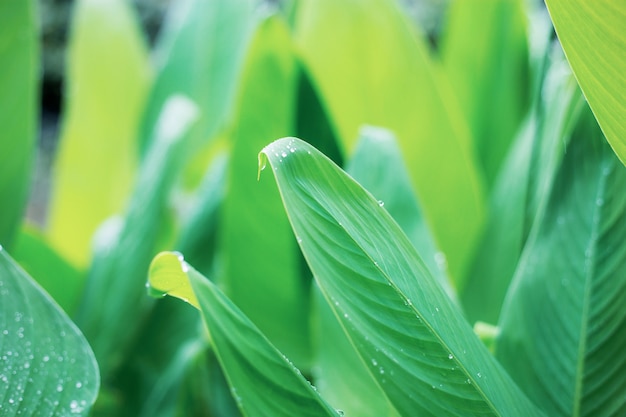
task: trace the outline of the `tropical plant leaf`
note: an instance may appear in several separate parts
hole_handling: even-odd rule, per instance
[[[564,148],[570,139],[574,127],[572,123],[580,115],[582,96],[562,56],[555,57],[543,82],[542,93],[525,123],[507,157],[493,189],[490,201],[490,214],[465,285],[459,294],[466,314],[471,323],[479,321],[495,324],[498,320],[503,302],[534,220],[545,207],[548,193],[564,152]]]
[[[32,227],[23,227],[15,240],[14,249],[12,253],[14,258],[27,273],[34,278],[37,282],[58,304],[70,316],[74,314],[83,289],[83,275],[63,258],[51,247],[42,233]]]
[[[483,176],[490,188],[494,182],[519,126],[527,111],[530,100],[528,51],[526,32],[526,18],[522,0],[457,0],[451,2],[440,45],[443,64],[472,131],[474,152],[481,165]]]
[[[581,0],[545,0],[558,36],[570,64],[585,96],[607,139],[622,162],[626,164],[626,103],[623,99],[626,95],[626,31],[622,30],[626,21],[626,5],[622,2],[617,2],[610,0],[600,0],[592,2]]]
[[[0,244],[9,247],[19,226],[28,196],[31,166],[35,152],[35,143],[37,120],[37,86],[39,70],[38,61],[37,22],[35,8],[35,1],[26,0],[14,2],[1,2],[0,7],[0,80],[0,126],[2,126],[2,138],[0,142],[0,153],[2,160],[0,167],[0,204],[2,211],[0,218]]]
[[[150,267],[149,282],[152,290],[182,298],[200,310],[214,350],[231,386],[231,392],[243,414],[248,417],[261,416],[289,417],[296,416],[338,416],[339,414],[322,399],[319,394],[285,356],[280,353],[248,318],[211,282],[186,263],[178,253],[164,252],[156,256]]]
[[[571,141],[557,175],[545,213],[535,228],[522,257],[502,314],[500,325],[501,334],[496,343],[496,355],[530,397],[551,416],[612,416],[622,414],[626,408],[626,398],[622,395],[626,388],[626,310],[626,251],[623,243],[626,238],[626,169],[601,139],[601,134],[591,114],[586,116],[577,128],[576,139]]]
[[[308,0],[299,5],[296,26],[296,38],[305,66],[318,90],[345,153],[352,153],[360,126],[367,124],[387,128],[396,135],[415,191],[420,198],[425,219],[430,226],[436,241],[447,258],[451,277],[457,286],[461,286],[474,241],[481,228],[484,214],[484,200],[482,182],[473,157],[469,129],[450,86],[432,61],[425,41],[415,34],[394,0],[341,1],[329,0]]]
[[[224,124],[234,104],[235,88],[240,74],[245,52],[258,19],[254,0],[223,0],[215,1],[193,0],[172,2],[155,49],[155,59],[157,75],[142,122],[140,137],[142,153],[145,157],[150,141],[154,139],[158,119],[164,103],[174,94],[182,94],[193,100],[199,108],[199,119],[197,125],[189,134],[194,137],[189,146],[197,148],[213,137]]]
[[[321,290],[360,356],[397,411],[404,416],[417,415],[541,415],[490,354],[436,280],[430,274],[408,239],[379,202],[323,155],[306,143],[294,138],[284,138],[271,143],[259,154],[260,170],[269,162],[275,175],[284,204],[301,248]]]
[[[242,79],[236,122],[232,135],[233,146],[230,159],[226,194],[222,213],[220,257],[225,271],[217,278],[229,297],[275,345],[300,367],[307,370],[310,360],[309,315],[308,306],[310,282],[302,278],[297,244],[284,212],[275,181],[257,181],[255,166],[250,164],[268,139],[292,134],[294,127],[297,70],[288,29],[279,15],[273,15],[261,22],[251,46]]]
[[[143,317],[148,307],[149,300],[144,295],[145,272],[157,249],[157,239],[167,212],[169,194],[186,160],[188,131],[197,119],[198,111],[194,103],[184,96],[174,96],[165,103],[156,138],[153,142],[150,151],[143,162],[131,201],[125,215],[103,225],[96,239],[98,245],[88,277],[85,290],[77,316],[77,322],[91,343],[105,378],[122,360],[127,343],[140,324],[140,320],[128,321],[128,317]]]
[[[12,259],[0,246],[0,352],[0,415],[8,417],[21,416],[64,416],[73,414],[86,415],[94,402],[99,388],[99,371],[92,352],[84,337],[63,311],[56,304]]]
[[[130,192],[137,165],[137,142],[138,124],[152,80],[152,73],[145,44],[130,4],[124,0],[105,1],[81,0],[75,3],[68,52],[67,110],[64,114],[63,129],[55,165],[47,233],[48,240],[59,253],[76,267],[82,270],[86,269],[91,258],[91,239],[98,226],[107,218],[122,211]]]

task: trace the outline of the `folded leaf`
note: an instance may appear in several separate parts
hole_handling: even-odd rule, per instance
[[[518,267],[500,322],[501,334],[496,343],[496,354],[512,376],[534,401],[552,416],[620,416],[626,408],[626,355],[626,252],[624,244],[626,240],[626,170],[603,140],[590,113],[577,129],[576,139],[570,142],[556,178],[544,216],[533,231]]]
[[[63,311],[58,306],[0,247],[0,415],[8,417],[19,416],[64,416],[72,414],[86,415],[96,398],[99,387],[99,371],[92,352],[84,337]]]
[[[184,261],[179,253],[165,252],[156,256],[150,266],[149,281],[152,290],[182,298],[200,310],[214,350],[231,387],[231,392],[244,416],[250,417],[261,416],[285,417],[302,416],[336,416],[340,415],[322,399],[319,394],[285,356],[280,353],[245,315],[212,283]]]
[[[464,415],[532,416],[541,414],[517,387],[482,344],[438,282],[431,275],[407,238],[380,203],[322,154],[306,143],[294,138],[284,138],[270,144],[259,154],[260,170],[269,163],[275,175],[284,204],[301,248],[320,288],[358,353],[396,410],[403,416],[428,415]]]

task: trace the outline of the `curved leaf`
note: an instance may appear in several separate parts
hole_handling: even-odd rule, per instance
[[[615,152],[624,164],[626,164],[626,93],[626,32],[623,28],[626,24],[626,3],[612,0],[598,0],[591,2],[583,0],[546,0],[546,4],[565,53],[584,94],[606,137]]]
[[[263,416],[283,417],[303,416],[336,416],[340,415],[322,399],[319,394],[284,355],[279,352],[247,317],[212,283],[187,264],[178,253],[164,252],[155,257],[150,267],[149,282],[152,290],[172,295],[189,302],[200,310],[214,350],[231,386],[231,392],[243,414],[248,417]]]
[[[269,144],[259,155],[260,169],[264,168],[268,160],[274,172],[284,204],[302,250],[321,290],[360,356],[395,408],[402,416],[427,415],[493,415],[522,416],[541,415],[508,376],[486,349],[439,284],[430,274],[413,247],[399,227],[373,197],[317,150],[299,139],[285,138]]]
[[[31,166],[35,155],[35,146],[37,115],[38,50],[35,1],[31,0],[0,2],[0,79],[0,126],[2,126],[2,136],[0,140],[0,153],[2,160],[0,164],[0,204],[2,211],[0,218],[0,244],[9,246],[19,226],[28,196]]]
[[[130,4],[124,0],[103,1],[93,0],[80,0],[75,3],[68,55],[68,71],[66,97],[67,109],[64,120],[58,155],[55,166],[47,236],[52,246],[78,269],[86,269],[91,257],[90,243],[95,231],[102,221],[122,210],[130,191],[137,164],[137,142],[138,124],[152,79],[146,48]]]
[[[577,139],[571,141],[555,181],[545,214],[532,235],[520,263],[502,314],[500,338],[496,341],[496,355],[531,398],[552,416],[620,416],[626,409],[626,309],[626,234],[626,170],[604,142],[592,116],[588,114],[579,130]]]
[[[80,331],[54,302],[11,258],[0,246],[0,414],[6,417],[21,416],[65,416],[73,414],[86,416],[97,395],[99,387],[99,372],[92,351]]]

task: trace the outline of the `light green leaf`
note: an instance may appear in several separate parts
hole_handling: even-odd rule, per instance
[[[261,170],[268,162],[274,173],[289,217],[303,252],[320,288],[358,353],[394,407],[402,416],[427,415],[477,415],[522,416],[541,415],[508,376],[486,349],[439,284],[430,274],[408,239],[376,199],[313,147],[295,138],[283,138],[267,146],[259,156]]]
[[[196,103],[199,109],[199,119],[195,128],[189,134],[194,137],[190,146],[197,147],[213,137],[224,124],[231,111],[234,100],[235,88],[241,69],[245,52],[258,18],[253,0],[183,0],[171,3],[155,49],[155,62],[158,74],[143,116],[140,138],[143,156],[147,150],[149,143],[154,137],[154,132],[163,104],[174,94],[184,94]]]
[[[17,265],[5,251],[0,249],[0,414],[7,417],[20,416],[66,416],[72,414],[86,416],[96,397],[99,387],[99,372],[92,351],[79,330],[48,295]]]
[[[0,153],[2,160],[0,164],[0,204],[2,211],[0,218],[0,243],[8,247],[19,227],[28,196],[31,166],[35,151],[38,100],[37,85],[39,75],[38,50],[35,1],[29,0],[20,1],[4,1],[0,3],[0,80],[0,126],[2,126],[2,136],[0,140]]]
[[[500,324],[501,334],[496,343],[496,355],[530,397],[551,416],[619,416],[626,407],[626,355],[626,245],[626,198],[623,191],[626,187],[626,169],[602,140],[600,132],[589,112],[577,128],[577,139],[570,142],[555,181],[545,213],[533,231],[521,260],[504,308]]]
[[[583,0],[546,0],[549,12],[564,51],[585,96],[607,139],[622,162],[626,164],[626,91],[626,33],[623,29],[626,24],[626,4],[620,1],[606,0],[599,0],[591,2]]]
[[[149,280],[151,287],[155,290],[189,300],[200,310],[213,347],[231,387],[231,392],[243,414],[248,417],[263,416],[284,417],[301,416],[338,416],[337,412],[324,402],[319,394],[291,363],[288,359],[277,350],[248,318],[211,282],[186,263],[178,253],[164,252],[156,256],[150,267]],[[183,292],[168,292],[173,289],[184,289]],[[192,293],[188,293],[188,288],[192,288]]]
[[[426,42],[415,33],[393,0],[311,0],[300,3],[296,29],[296,38],[306,67],[324,102],[344,150],[348,154],[353,150],[359,128],[365,124],[383,127],[392,131],[396,136],[414,188],[421,201],[423,212],[438,245],[447,257],[451,277],[458,287],[462,287],[462,281],[475,239],[482,226],[484,211],[484,199],[481,181],[473,159],[469,130],[452,90],[431,58]]]
[[[481,165],[483,175],[488,185],[492,186],[527,109],[530,100],[528,50],[526,41],[524,0],[456,0],[451,2],[441,41],[440,49],[444,67],[460,103],[472,133],[474,152]]]
[[[86,287],[77,316],[77,322],[91,343],[101,368],[102,374],[106,377],[122,361],[125,348],[142,320],[128,320],[129,317],[141,318],[147,310],[149,300],[144,294],[145,274],[151,260],[157,250],[157,239],[167,212],[169,194],[183,167],[188,148],[187,133],[197,119],[198,111],[194,103],[184,96],[174,96],[165,104],[157,132],[157,136],[143,162],[134,192],[125,215],[106,222],[95,237],[96,250],[93,263],[89,271]]]
[[[91,257],[90,242],[99,224],[108,217],[121,211],[126,203],[137,165],[137,141],[138,125],[152,78],[145,44],[129,2],[124,0],[101,1],[97,0],[80,0],[75,3],[68,53],[68,69],[65,113],[57,160],[54,167],[53,191],[51,200],[47,236],[53,247],[77,268],[86,269]]]
[[[309,318],[308,303],[310,283],[302,277],[296,242],[285,214],[275,182],[270,180],[257,181],[255,166],[250,164],[268,139],[289,135],[293,130],[296,78],[297,74],[287,26],[278,15],[273,15],[260,24],[251,47],[243,77],[235,126],[232,136],[233,143],[227,180],[228,188],[222,212],[220,257],[225,271],[218,278],[226,293],[275,345],[300,367],[307,369],[310,361]]]

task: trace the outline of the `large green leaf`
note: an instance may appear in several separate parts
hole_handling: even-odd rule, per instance
[[[439,246],[447,258],[451,276],[460,287],[475,239],[482,225],[484,205],[481,181],[474,163],[469,130],[452,90],[431,58],[426,42],[415,33],[393,0],[311,0],[300,3],[296,29],[297,39],[305,65],[319,91],[345,152],[349,153],[353,150],[359,128],[365,124],[383,127],[394,131],[410,174],[411,183],[420,199],[425,217]]]
[[[481,163],[484,177],[489,185],[493,184],[511,143],[526,112],[529,101],[529,79],[528,56],[525,26],[526,18],[522,0],[456,0],[451,3],[441,42],[441,53],[444,66],[464,112],[473,135],[474,152]]]
[[[30,174],[35,145],[37,112],[38,50],[35,1],[25,0],[21,1],[7,1],[0,3],[0,77],[0,126],[2,126],[2,135],[0,139],[0,154],[2,158],[0,165],[0,204],[2,211],[0,218],[0,243],[8,247],[19,225],[27,199],[30,181]]]
[[[534,220],[543,207],[563,154],[565,145],[572,135],[573,123],[580,114],[582,97],[563,57],[559,54],[550,65],[550,69],[541,84],[542,93],[511,148],[494,186],[490,201],[490,214],[468,276],[466,285],[459,294],[469,322],[482,321],[495,324],[499,318],[500,310]]]
[[[94,0],[81,0],[75,3],[68,54],[68,70],[66,96],[67,109],[64,118],[58,158],[55,162],[53,186],[49,217],[48,238],[53,247],[77,267],[85,269],[91,257],[90,242],[97,227],[106,218],[121,211],[126,203],[137,164],[136,140],[138,125],[152,77],[145,45],[130,4],[125,0],[102,1]]]
[[[172,94],[183,94],[191,98],[199,107],[199,119],[197,125],[189,134],[193,136],[192,146],[199,146],[202,141],[210,139],[224,124],[234,102],[235,88],[241,69],[246,48],[258,18],[253,0],[185,0],[172,2],[155,49],[155,62],[158,74],[143,117],[140,137],[143,155],[147,151],[149,143],[154,137],[154,132],[162,107]]]
[[[157,249],[157,240],[167,212],[169,194],[183,167],[188,149],[188,131],[197,119],[198,111],[194,103],[184,96],[174,96],[165,103],[156,137],[142,165],[134,192],[125,215],[107,222],[100,229],[96,238],[97,248],[88,276],[86,287],[77,316],[77,322],[91,343],[105,378],[121,360],[130,338],[137,329],[150,300],[144,296],[145,272]]]
[[[242,81],[235,127],[232,136],[233,143],[228,174],[228,188],[223,207],[221,237],[221,258],[225,270],[220,282],[228,295],[277,347],[301,367],[308,368],[309,355],[308,303],[310,283],[301,277],[297,245],[285,214],[275,182],[266,180],[258,182],[254,164],[250,164],[268,139],[290,135],[293,131],[296,80],[297,74],[288,28],[277,14],[261,23],[251,46]]]
[[[496,345],[497,356],[530,397],[552,416],[620,416],[626,409],[626,355],[626,247],[623,243],[626,239],[626,169],[602,140],[600,131],[589,113],[578,128],[577,139],[571,141],[555,181],[545,214],[534,230],[520,263],[502,314],[501,333]]]
[[[508,376],[486,349],[437,281],[431,275],[407,238],[379,202],[323,155],[306,143],[294,138],[283,138],[267,146],[259,156],[260,169],[264,169],[268,161],[275,175],[284,204],[301,248],[320,288],[361,358],[395,408],[402,416],[427,415],[493,415],[520,416],[541,415]]]
[[[157,256],[150,267],[149,282],[153,290],[181,298],[190,303],[200,310],[213,347],[231,387],[231,392],[243,414],[248,417],[261,416],[285,417],[300,416],[338,416],[337,412],[322,399],[319,394],[285,356],[280,353],[248,318],[211,282],[186,263],[178,253],[164,252]]]
[[[5,251],[0,248],[0,414],[7,417],[20,416],[64,416],[72,414],[86,415],[97,395],[99,386],[99,372],[92,351],[79,330],[48,295],[17,265]]]
[[[626,24],[626,4],[620,1],[606,0],[599,0],[591,2],[583,0],[545,0],[564,51],[585,96],[607,139],[622,162],[626,164],[626,91],[626,31],[622,29]]]

